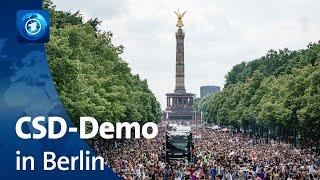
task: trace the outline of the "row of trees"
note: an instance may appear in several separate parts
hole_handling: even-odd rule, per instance
[[[223,125],[231,125],[238,129],[242,129],[247,133],[254,135],[280,137],[284,139],[291,139],[293,143],[298,138],[305,142],[315,142],[319,143],[320,131],[320,43],[309,44],[308,49],[296,51],[290,51],[287,49],[276,51],[270,50],[267,55],[259,59],[254,60],[248,63],[244,62],[233,67],[233,69],[227,74],[225,87],[220,93],[202,98],[196,101],[196,107],[203,112],[204,119],[210,123],[217,123]]]
[[[148,121],[159,122],[161,117],[161,111],[160,106],[153,93],[149,90],[148,85],[146,80],[141,80],[139,75],[133,75],[128,65],[120,56],[123,50],[123,46],[114,46],[112,43],[112,32],[101,32],[98,28],[101,22],[97,19],[92,19],[86,22],[84,22],[79,12],[74,13],[57,11],[50,0],[44,0],[44,7],[50,11],[51,15],[51,40],[46,46],[46,51],[53,79],[62,101],[68,113],[77,125],[80,116],[91,116],[101,121],[117,122],[122,121],[137,121],[142,123]]]

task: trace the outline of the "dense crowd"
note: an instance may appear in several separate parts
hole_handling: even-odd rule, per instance
[[[141,139],[128,140],[121,142],[114,142],[107,148],[101,148],[98,142],[95,147],[100,155],[104,156],[108,165],[121,177],[125,179],[131,180],[135,179],[140,180],[156,180],[160,179],[169,180],[178,180],[219,179],[224,179],[228,180],[241,179],[275,180],[276,179],[320,179],[320,155],[308,149],[297,150],[290,145],[274,141],[266,141],[266,139],[253,139],[247,136],[240,134],[234,134],[210,129],[204,126],[192,126],[194,148],[191,163],[186,159],[180,161],[172,164],[165,163],[165,152],[164,148],[165,140],[165,126],[159,126],[159,133],[157,137],[151,140]]]

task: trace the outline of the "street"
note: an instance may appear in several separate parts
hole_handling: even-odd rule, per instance
[[[193,180],[200,179],[283,179],[318,179],[320,172],[320,155],[308,150],[295,150],[290,144],[281,143],[271,140],[268,142],[264,139],[259,139],[256,141],[242,134],[235,134],[218,130],[214,130],[204,126],[199,126],[192,125],[193,141],[194,145],[192,161],[188,162],[186,159],[171,165],[165,163],[165,155],[164,148],[166,127],[163,125],[159,125],[159,133],[156,138],[149,140],[143,139],[127,140],[121,143],[117,143],[116,146],[107,150],[99,149],[99,142],[95,146],[100,155],[104,157],[110,167],[120,176],[124,179],[170,179],[174,180],[189,179]]]

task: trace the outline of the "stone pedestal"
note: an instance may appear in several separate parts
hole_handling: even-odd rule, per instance
[[[193,105],[194,97],[195,99],[195,94],[189,93],[168,93],[166,94],[167,100],[167,107],[165,111],[165,120],[184,121],[196,121],[198,118],[198,112],[194,109]]]

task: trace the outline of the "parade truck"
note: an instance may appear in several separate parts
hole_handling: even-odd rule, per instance
[[[192,136],[191,127],[189,126],[173,125],[169,125],[166,132],[165,153],[166,158],[166,162],[171,163],[175,161],[182,161],[187,158],[190,163],[192,156],[193,143],[192,142]]]

